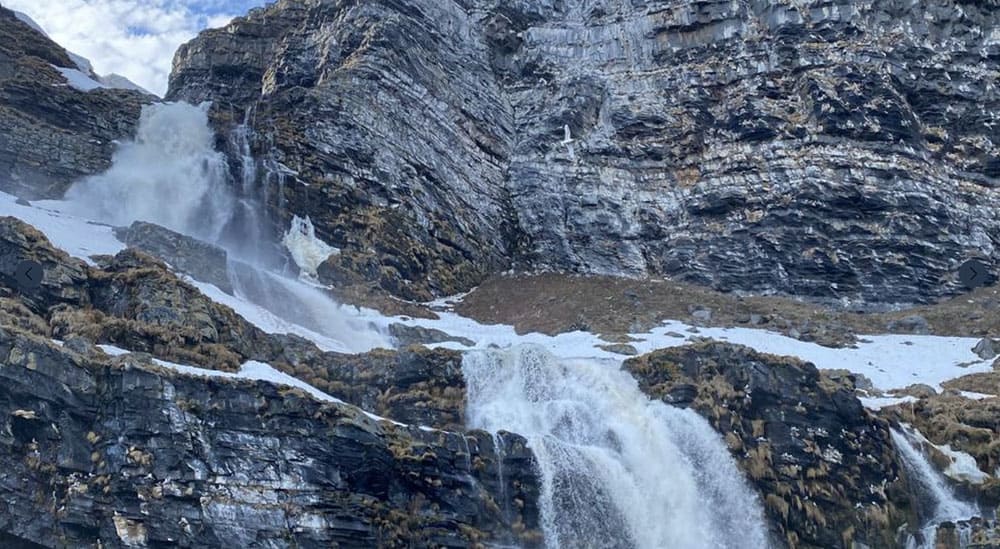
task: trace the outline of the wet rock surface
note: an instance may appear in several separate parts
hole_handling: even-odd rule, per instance
[[[962,261],[976,256],[995,271],[1000,225],[998,218],[998,75],[997,10],[977,2],[910,3],[887,0],[866,3],[792,2],[633,2],[578,0],[547,2],[297,2],[283,0],[217,31],[209,31],[179,51],[170,98],[219,101],[214,120],[234,150],[232,127],[248,119],[256,132],[251,149],[272,161],[270,201],[282,220],[309,213],[323,239],[346,251],[320,271],[329,282],[373,281],[396,295],[419,298],[466,289],[512,260],[525,268],[621,275],[664,275],[716,288],[879,303],[924,302],[964,292],[955,273]]]
[[[897,528],[906,523],[910,507],[904,472],[890,438],[887,423],[870,415],[854,395],[852,384],[827,378],[812,365],[792,358],[761,354],[745,347],[724,343],[706,342],[658,351],[625,361],[624,368],[635,376],[644,392],[675,406],[690,407],[702,414],[725,439],[728,446],[760,497],[776,538],[791,547],[856,547],[858,543],[871,547],[895,547]]]
[[[14,13],[0,6],[0,190],[30,199],[60,197],[74,180],[103,171],[110,166],[115,140],[134,135],[142,104],[152,101],[153,97],[135,91],[103,88],[85,92],[72,88],[55,67],[78,68],[63,48],[15,17]]]

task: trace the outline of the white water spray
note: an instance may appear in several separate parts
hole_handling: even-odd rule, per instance
[[[111,168],[104,173],[89,177],[75,184],[65,195],[70,211],[78,216],[93,218],[118,226],[126,226],[137,220],[149,221],[183,233],[216,242],[222,230],[229,222],[233,212],[233,197],[227,184],[227,168],[224,156],[213,149],[214,135],[207,122],[208,104],[196,106],[177,102],[173,104],[153,104],[143,108],[135,141],[121,144],[114,156]]]
[[[280,265],[275,259],[278,242],[261,228],[266,219],[261,210],[267,201],[235,197],[225,157],[214,149],[214,134],[208,122],[208,104],[197,106],[182,103],[151,104],[143,108],[136,139],[121,146],[114,156],[112,167],[104,173],[81,180],[67,192],[62,208],[76,215],[119,226],[126,226],[137,220],[148,221],[225,247],[230,254],[229,275],[238,297],[267,309],[276,316],[342,343],[342,350],[361,353],[377,347],[390,347],[388,339],[371,326],[351,315],[319,288],[279,275]],[[244,194],[253,190],[254,164],[247,147],[242,147],[244,176],[241,187]],[[305,242],[304,246],[315,256],[316,242]]]
[[[547,547],[634,547],[642,549],[759,548],[768,546],[761,507],[739,472],[721,438],[705,420],[692,411],[674,408],[647,398],[639,389],[635,380],[616,363],[591,360],[560,361],[539,346],[521,346],[510,349],[467,353],[462,368],[467,383],[469,426],[494,432],[505,430],[525,435],[538,461],[542,483],[540,505]]]
[[[948,521],[954,522],[970,519],[981,514],[979,510],[973,505],[958,499],[943,477],[931,464],[910,439],[924,439],[915,431],[904,433],[893,428],[891,435],[894,443],[897,448],[919,498],[926,507],[920,518],[923,522],[921,532],[924,539],[922,543],[911,537],[907,544],[907,549],[927,549],[935,547],[936,530],[939,524]]]

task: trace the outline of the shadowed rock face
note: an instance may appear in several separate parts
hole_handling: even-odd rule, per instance
[[[68,86],[65,79],[54,67],[77,68],[64,49],[16,18],[12,12],[0,6],[0,190],[27,198],[59,198],[74,180],[108,169],[116,140],[134,135],[142,104],[150,101],[152,97],[133,91],[117,89],[98,89],[86,93]]]
[[[83,547],[187,546],[208,547],[294,546],[301,547],[384,547],[407,546],[468,547],[481,542],[538,544],[537,488],[530,455],[520,437],[505,435],[499,459],[492,436],[481,432],[462,434],[377,423],[352,406],[319,402],[298,391],[269,384],[179,376],[132,355],[111,360],[98,352],[88,357],[34,337],[0,327],[0,464],[5,472],[0,491],[0,540],[7,546]]]
[[[230,131],[250,109],[254,151],[273,167],[270,201],[283,223],[293,214],[311,214],[321,236],[347,253],[323,266],[322,277],[340,283],[370,280],[398,295],[417,297],[463,289],[512,260],[528,268],[626,275],[663,274],[728,290],[786,293],[823,299],[860,298],[875,302],[916,302],[960,291],[954,272],[964,259],[975,255],[996,268],[1000,124],[998,12],[981,2],[675,1],[372,1],[281,1],[217,31],[208,31],[178,51],[170,98],[216,101],[215,122],[235,150]]]

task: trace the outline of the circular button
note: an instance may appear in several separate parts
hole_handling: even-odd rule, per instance
[[[978,260],[972,259],[962,264],[959,270],[959,279],[962,284],[968,288],[973,289],[984,286],[989,282],[990,276],[987,266]]]

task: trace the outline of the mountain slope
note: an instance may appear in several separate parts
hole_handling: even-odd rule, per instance
[[[133,135],[142,105],[154,99],[150,95],[132,90],[98,88],[88,91],[90,76],[80,71],[77,59],[42,33],[20,19],[11,11],[0,7],[0,189],[30,199],[60,197],[74,180],[105,170],[110,166],[115,140]]]
[[[396,295],[417,297],[463,290],[512,262],[523,268],[635,276],[665,275],[722,289],[877,302],[920,302],[962,292],[954,273],[963,260],[978,256],[994,268],[1000,236],[998,177],[1000,43],[997,11],[976,2],[811,2],[701,1],[431,2],[423,0],[356,2],[282,1],[202,35],[177,52],[170,98],[216,101],[216,125],[238,153],[233,126],[248,120],[253,151],[273,159],[269,201],[283,223],[294,214],[310,214],[322,239],[346,251],[320,271],[328,281],[372,280]]]

